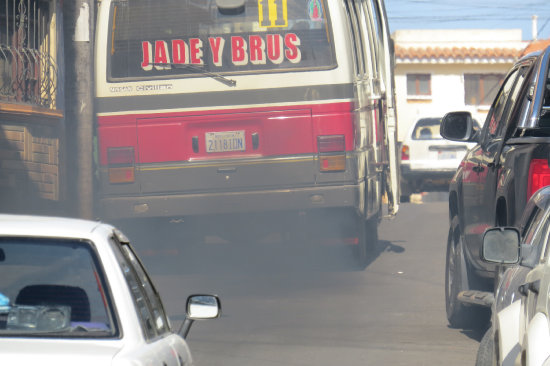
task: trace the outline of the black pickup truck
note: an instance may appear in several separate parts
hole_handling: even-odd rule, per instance
[[[496,266],[481,260],[480,251],[484,232],[487,228],[497,226],[517,226],[527,201],[539,188],[550,185],[550,48],[528,55],[520,59],[508,73],[492,105],[483,128],[476,130],[469,112],[451,112],[444,117],[441,126],[441,135],[449,140],[473,142],[478,143],[465,156],[450,184],[449,199],[449,211],[450,225],[447,243],[445,285],[446,312],[449,323],[454,327],[468,327],[483,319],[483,313],[487,313],[492,302],[495,280],[498,273]]]

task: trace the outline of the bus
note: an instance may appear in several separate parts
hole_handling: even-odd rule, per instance
[[[359,262],[365,263],[377,239],[377,225],[383,217],[394,215],[398,209],[398,163],[396,149],[396,119],[393,72],[393,52],[383,0],[101,0],[98,7],[95,48],[95,88],[96,92],[99,214],[104,219],[137,218],[182,218],[200,215],[283,212],[314,217],[318,212],[334,212],[333,219],[342,221],[351,232],[343,236],[355,238]]]

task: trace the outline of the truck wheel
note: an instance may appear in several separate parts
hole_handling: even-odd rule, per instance
[[[492,329],[493,328],[489,328],[484,335],[480,343],[477,354],[475,366],[492,366],[496,364],[495,361],[494,339]]]
[[[478,315],[479,309],[474,306],[467,306],[459,301],[457,295],[462,291],[468,289],[468,284],[462,284],[462,241],[458,225],[458,217],[455,216],[452,221],[451,227],[449,231],[446,255],[445,286],[445,293],[446,313],[449,324],[455,328],[468,328],[475,324],[479,320]]]
[[[375,251],[375,247],[378,241],[377,224],[377,220],[375,216],[365,221],[362,217],[358,215],[356,220],[357,233],[358,241],[356,251],[356,255],[360,268],[364,268],[368,265],[369,261],[373,256]]]

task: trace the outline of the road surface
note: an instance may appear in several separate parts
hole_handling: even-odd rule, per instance
[[[379,239],[374,260],[362,271],[353,260],[351,244],[326,240],[308,244],[284,241],[274,236],[263,238],[253,243],[233,243],[207,236],[204,244],[185,251],[175,249],[149,250],[140,249],[143,259],[153,276],[175,328],[180,325],[187,296],[196,293],[211,293],[220,295],[224,314],[220,319],[195,322],[188,339],[196,365],[250,366],[389,365],[473,365],[483,330],[450,329],[446,322],[444,302],[444,265],[448,220],[446,195],[433,194],[424,197],[424,203],[403,203],[396,219],[383,221],[379,229]]]

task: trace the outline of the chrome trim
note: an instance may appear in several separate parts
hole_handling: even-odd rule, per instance
[[[527,117],[523,121],[519,121],[518,128],[528,129],[537,128],[538,126],[539,116],[544,96],[546,86],[546,82],[539,82],[542,81],[546,81],[549,66],[550,54],[550,47],[544,51],[544,53],[538,58],[537,63],[538,72],[532,82],[535,87],[534,99]]]
[[[350,99],[354,98],[354,86],[350,83],[343,84],[321,85],[250,90],[238,90],[211,92],[167,94],[162,94],[116,97],[96,97],[98,113],[110,113],[126,111],[131,114],[141,110],[155,110],[216,107],[243,105],[288,103],[305,102],[311,102],[329,100]]]

